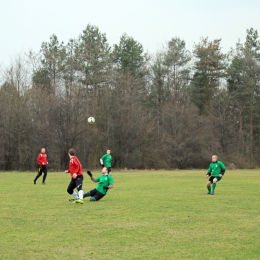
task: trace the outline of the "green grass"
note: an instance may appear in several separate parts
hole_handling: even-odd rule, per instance
[[[40,178],[35,186],[32,181],[37,173],[0,172],[1,197],[0,259],[10,260],[17,259],[49,260],[60,259],[66,260],[76,259],[80,260],[85,259],[105,260],[114,259],[138,259],[142,260],[163,259],[260,259],[260,173],[256,170],[245,170],[227,171],[225,176],[217,185],[216,191],[214,196],[207,195],[205,171],[128,171],[114,172],[115,188],[109,191],[108,195],[98,202],[90,202],[86,197],[84,205],[74,204],[68,201],[70,197],[66,192],[69,181],[69,176],[62,173],[49,173],[44,187]],[[96,186],[85,173],[84,191],[90,190]],[[94,172],[95,176],[99,176],[98,172]]]

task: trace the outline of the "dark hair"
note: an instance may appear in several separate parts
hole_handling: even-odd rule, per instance
[[[70,149],[69,149],[68,153],[72,156],[74,156],[76,153],[74,149],[72,148]]]

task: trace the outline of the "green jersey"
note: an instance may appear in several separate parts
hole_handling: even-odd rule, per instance
[[[102,187],[107,186],[111,185],[109,184],[114,184],[114,182],[113,178],[111,174],[107,174],[109,175],[103,175],[99,176],[96,180],[96,182],[99,182],[97,188],[96,186],[96,190],[103,194],[106,194],[107,192],[107,190]]]
[[[112,156],[109,154],[104,154],[101,158],[101,159],[103,162],[104,166],[109,167],[111,167]]]
[[[209,173],[211,173],[211,176],[218,177],[221,172],[226,170],[226,168],[224,164],[220,161],[215,161],[217,162],[213,162],[209,165],[208,172]]]

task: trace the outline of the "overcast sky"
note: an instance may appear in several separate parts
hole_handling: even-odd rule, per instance
[[[88,24],[97,26],[101,32],[106,34],[109,45],[119,43],[120,37],[124,32],[143,45],[145,52],[154,53],[173,37],[179,37],[186,42],[187,49],[192,50],[194,43],[198,43],[201,37],[207,37],[211,40],[222,37],[222,47],[224,52],[229,51],[230,47],[234,47],[239,38],[243,43],[246,36],[246,30],[252,27],[260,32],[260,0],[0,0],[0,24],[1,28],[0,55],[0,65],[5,66],[18,55],[31,50],[39,52],[42,42],[47,42],[52,34],[56,34],[60,42],[62,41],[66,44],[70,38],[77,38]]]

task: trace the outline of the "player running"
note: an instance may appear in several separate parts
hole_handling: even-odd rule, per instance
[[[42,148],[40,153],[39,154],[37,158],[38,168],[38,173],[34,180],[34,184],[36,184],[37,179],[43,174],[41,173],[44,173],[42,181],[42,184],[45,185],[45,181],[47,177],[47,166],[48,162],[47,160],[47,156],[45,152],[45,148]]]
[[[210,177],[208,180],[207,185],[208,193],[206,194],[214,195],[215,189],[218,181],[220,181],[225,172],[226,168],[226,166],[220,161],[218,161],[218,159],[217,155],[213,155],[212,158],[212,162],[209,166],[206,176],[207,178]],[[212,189],[211,187],[212,184]]]

